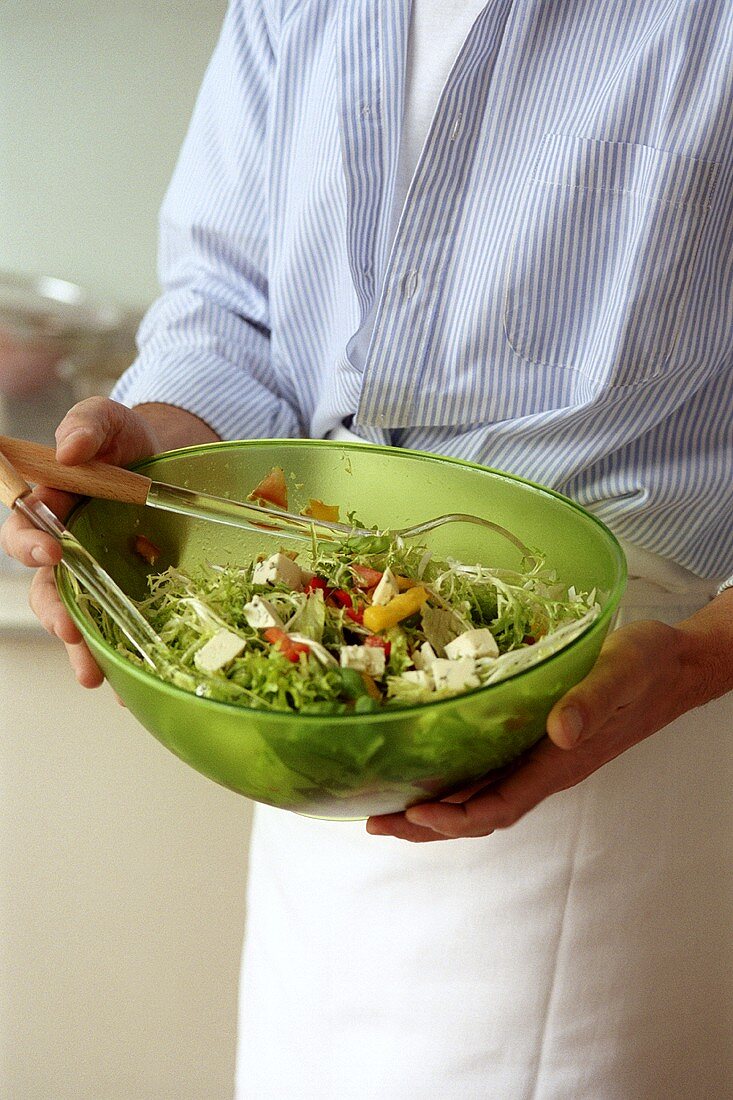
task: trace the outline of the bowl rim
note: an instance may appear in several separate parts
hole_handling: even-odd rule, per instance
[[[250,707],[242,704],[198,696],[184,688],[168,682],[146,667],[132,663],[105,640],[71,597],[70,576],[61,563],[54,567],[56,587],[62,602],[86,641],[99,648],[112,663],[144,684],[155,684],[162,690],[234,712],[280,722],[344,723],[352,721],[381,723],[398,717],[451,706],[456,701],[486,693],[515,681],[539,668],[546,668],[592,634],[600,631],[615,613],[626,588],[628,571],[625,553],[618,538],[604,522],[577,502],[555,490],[510,472],[466,460],[413,449],[358,442],[287,437],[219,441],[176,448],[151,455],[130,465],[129,469],[142,472],[148,466],[159,460],[217,450],[280,445],[339,449],[354,452],[375,450],[396,457],[414,457],[475,470],[520,484],[542,495],[551,497],[570,507],[600,529],[607,541],[617,568],[616,578],[599,615],[571,642],[527,668],[517,671],[499,681],[437,700],[399,706],[386,706],[375,712],[343,714],[318,714]],[[73,529],[74,520],[94,499],[85,497],[74,506],[65,523]]]

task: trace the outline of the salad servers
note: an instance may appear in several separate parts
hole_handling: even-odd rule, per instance
[[[314,532],[321,537],[373,535],[376,531],[290,512],[251,501],[232,500],[156,481],[142,474],[96,460],[68,467],[57,462],[53,448],[0,435],[0,450],[23,476],[39,484],[85,496],[147,506],[250,530],[276,530],[281,537],[311,542]],[[494,531],[510,541],[531,564],[535,555],[518,537],[506,528],[485,518],[465,513],[449,513],[406,527],[388,531],[393,536],[409,538],[452,522],[472,523]]]
[[[107,613],[150,667],[161,675],[171,672],[160,639],[135,606],[95,559],[46,505],[30,498],[31,488],[0,448],[0,500],[11,510],[18,511],[36,527],[54,537],[62,546],[62,563]]]

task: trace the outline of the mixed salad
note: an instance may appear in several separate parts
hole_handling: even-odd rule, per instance
[[[239,567],[205,564],[192,573],[173,566],[149,577],[150,594],[137,605],[166,645],[171,662],[190,673],[191,686],[206,681],[206,696],[246,707],[313,714],[368,713],[387,707],[411,706],[449,697],[500,681],[546,658],[578,636],[601,612],[596,592],[580,592],[559,584],[538,553],[517,571],[449,560],[435,560],[428,548],[375,531],[373,535],[325,541],[314,538],[306,554],[282,550]],[[141,660],[111,620],[88,600],[89,610],[105,639],[133,661]],[[338,518],[338,509],[312,500],[309,514],[322,518]],[[146,539],[136,550],[150,560],[155,547]]]

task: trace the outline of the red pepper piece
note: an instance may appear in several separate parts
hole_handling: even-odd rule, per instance
[[[353,602],[349,593],[344,590],[339,588],[336,588],[331,591],[330,596],[333,602],[338,606],[344,608],[353,608]]]
[[[359,625],[363,625],[364,609],[351,607],[346,609],[345,613],[348,618]]]
[[[304,591],[310,594],[320,589],[324,594],[324,599],[331,591],[325,579],[315,575],[305,586]]]

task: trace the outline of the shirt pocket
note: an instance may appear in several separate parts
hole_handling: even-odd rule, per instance
[[[531,362],[577,370],[593,382],[615,387],[647,380],[666,370],[684,323],[685,307],[706,218],[714,193],[717,164],[646,146],[553,134],[544,136],[519,212],[507,265],[504,306],[504,330],[514,353]]]

